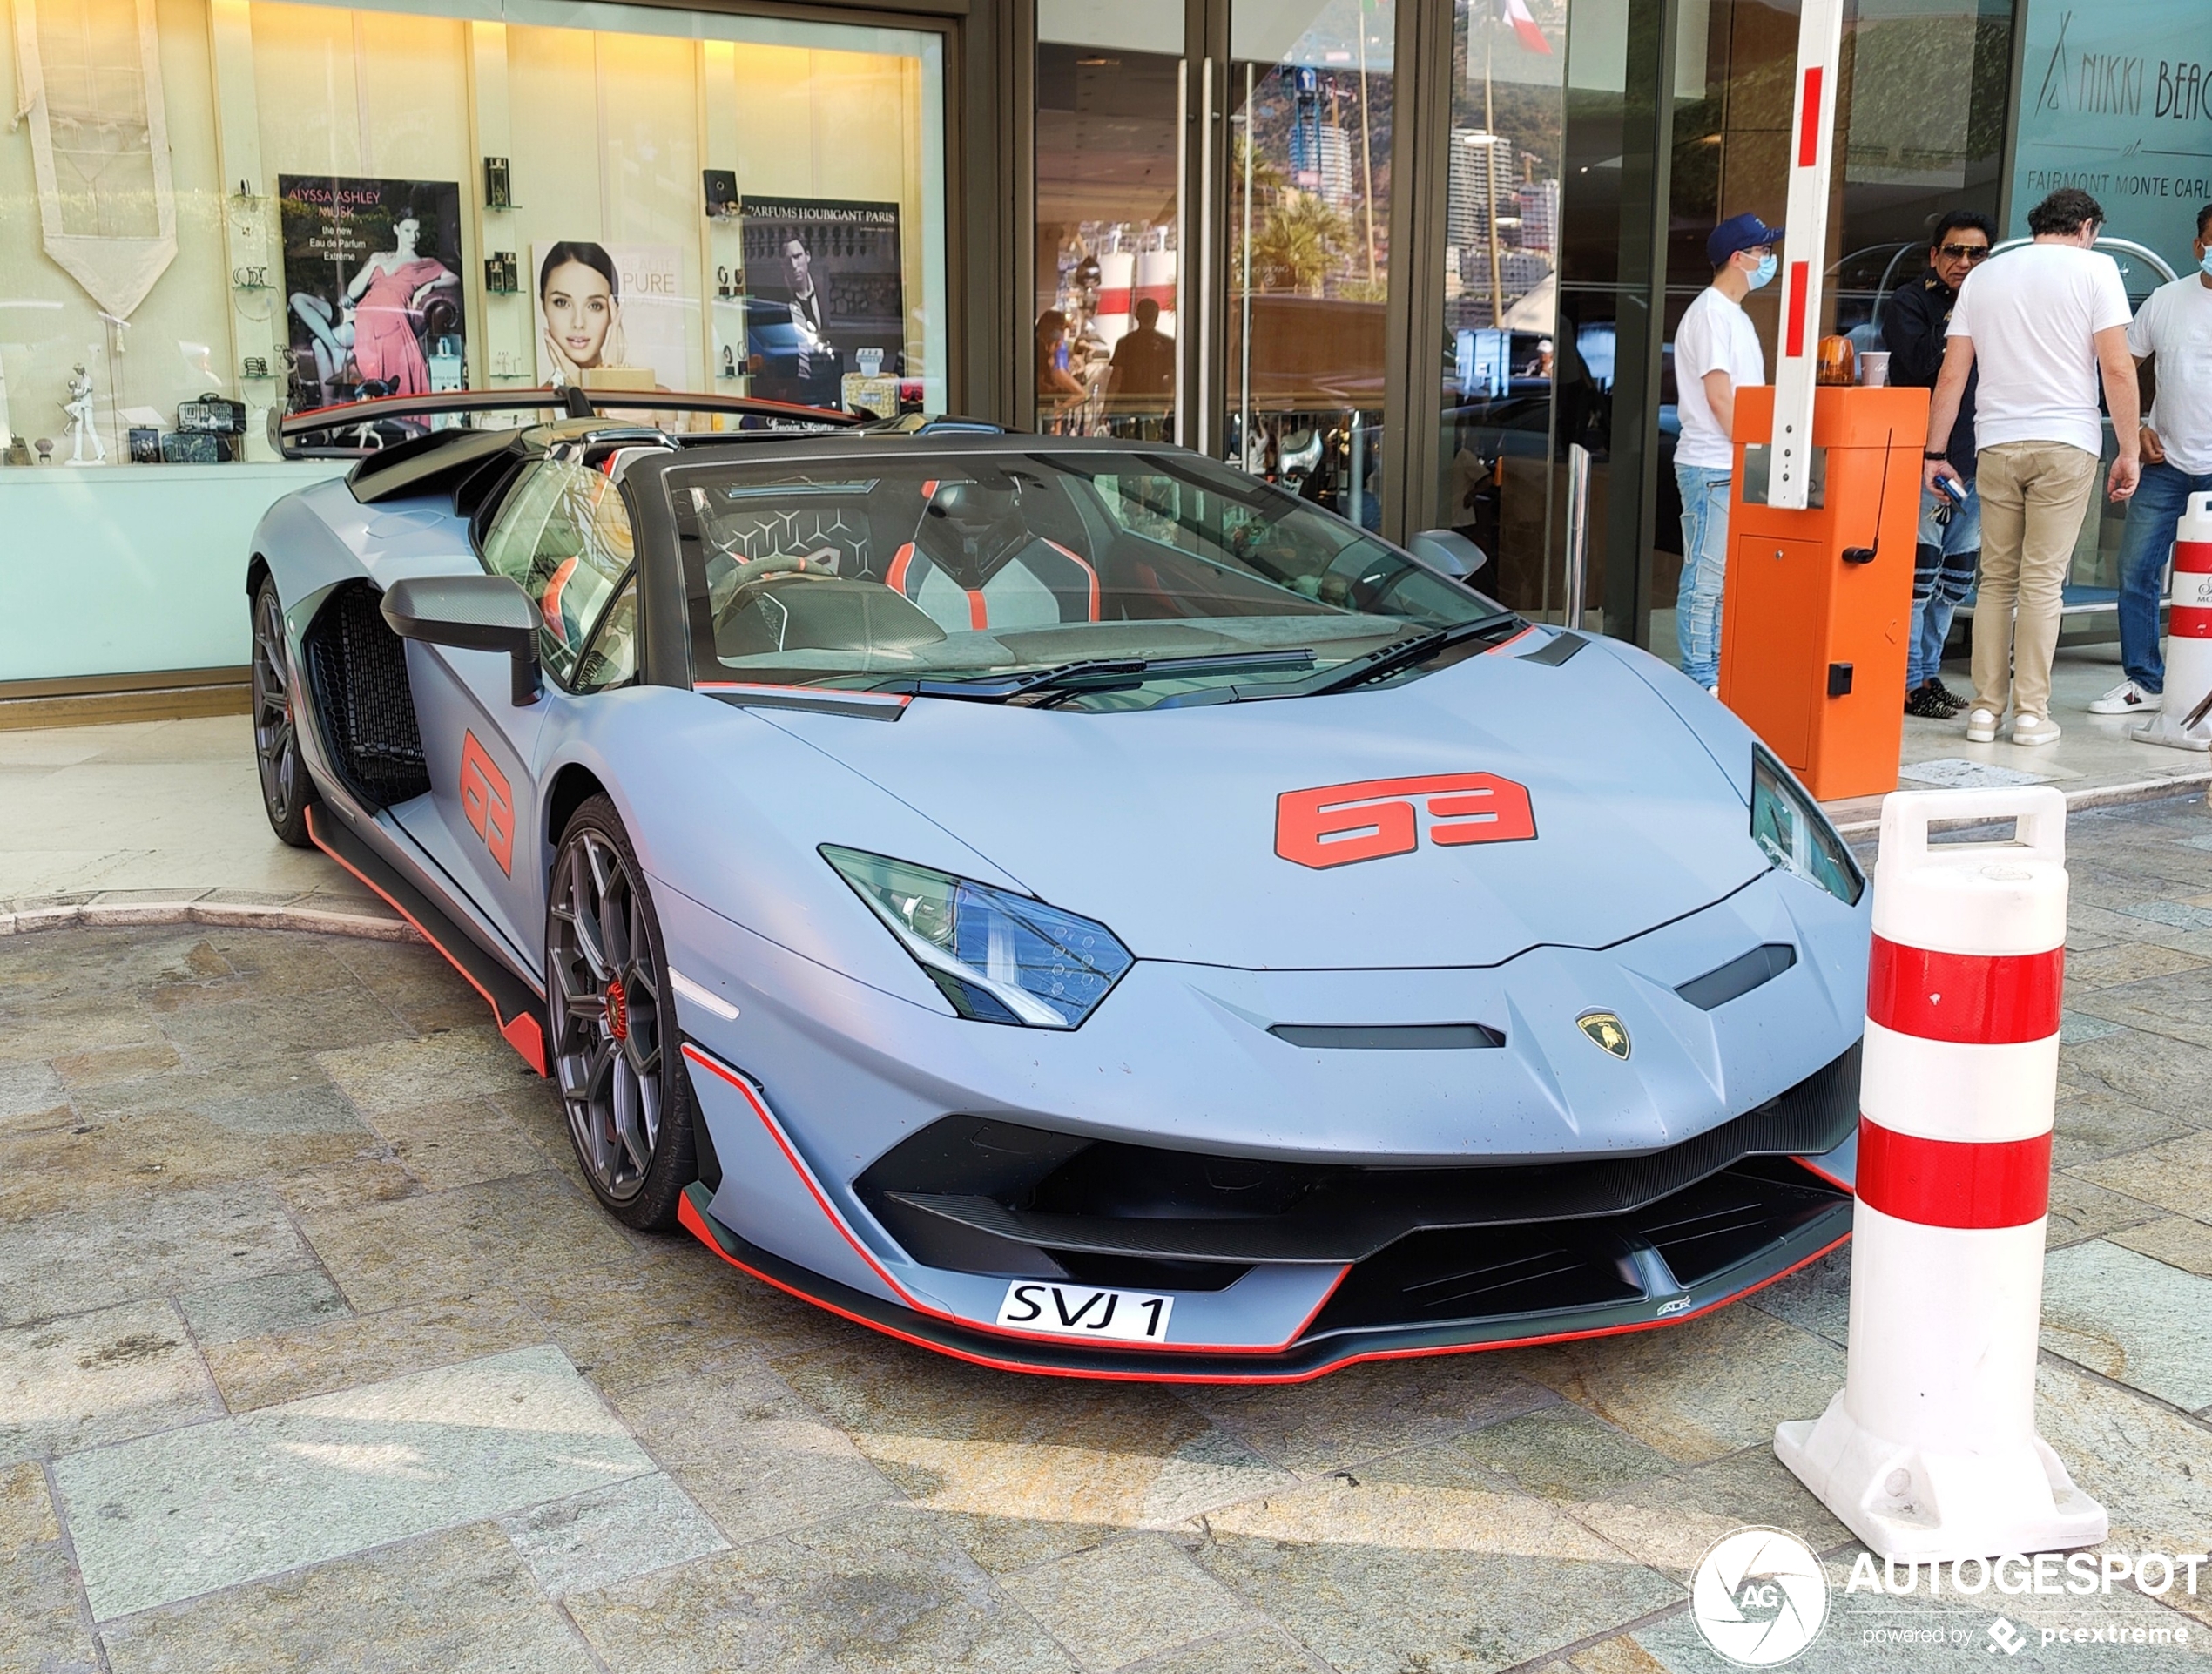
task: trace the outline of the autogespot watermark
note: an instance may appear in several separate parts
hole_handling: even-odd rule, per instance
[[[1689,1614],[1708,1646],[1727,1662],[1747,1668],[1777,1667],[1799,1656],[1819,1637],[1829,1616],[1830,1585],[1818,1556],[1799,1538],[1779,1529],[1749,1527],[1734,1530],[1709,1549],[1692,1574]],[[2212,1592],[2212,1553],[2087,1552],[1971,1557],[1936,1563],[1892,1561],[1862,1552],[1854,1560],[1843,1592],[1898,1598],[1974,1600],[1993,1596],[2082,1597],[2109,1596],[2117,1587],[2157,1598]],[[2027,1646],[2188,1646],[2189,1624],[2134,1622],[2021,1627],[2000,1614],[1979,1635],[1959,1623],[1861,1626],[1854,1637],[1865,1647],[1973,1646],[2009,1657]]]

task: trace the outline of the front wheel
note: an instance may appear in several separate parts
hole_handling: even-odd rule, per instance
[[[301,759],[292,697],[282,606],[273,577],[263,578],[252,603],[251,712],[259,778],[269,824],[280,840],[296,848],[312,847],[307,811],[315,794]]]
[[[573,814],[562,838],[550,881],[546,940],[548,1016],[555,1070],[577,1154],[600,1203],[625,1225],[646,1232],[674,1228],[681,1191],[695,1177],[694,1113],[661,934],[632,846],[610,800],[597,794]]]

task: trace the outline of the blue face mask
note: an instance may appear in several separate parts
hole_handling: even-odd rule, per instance
[[[2202,272],[2209,277],[2212,277],[2212,246],[2208,246],[2200,264]]]
[[[1756,290],[1764,287],[1774,279],[1778,270],[1778,258],[1770,253],[1760,259],[1758,267],[1748,281],[1750,289]]]

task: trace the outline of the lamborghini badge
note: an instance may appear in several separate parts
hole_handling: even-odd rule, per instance
[[[1592,1042],[1615,1057],[1626,1062],[1631,1055],[1631,1042],[1625,1026],[1615,1014],[1607,1010],[1593,1010],[1581,1015],[1576,1020],[1580,1028]]]

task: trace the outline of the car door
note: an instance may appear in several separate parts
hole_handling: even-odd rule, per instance
[[[539,462],[508,496],[482,543],[484,565],[521,584],[537,611],[543,694],[534,705],[513,704],[508,661],[502,655],[410,643],[408,654],[433,792],[408,810],[408,826],[535,971],[541,950],[545,883],[537,767],[543,739],[563,733],[562,710],[634,675],[637,615],[634,550],[628,511],[610,476],[570,459],[554,457]]]

